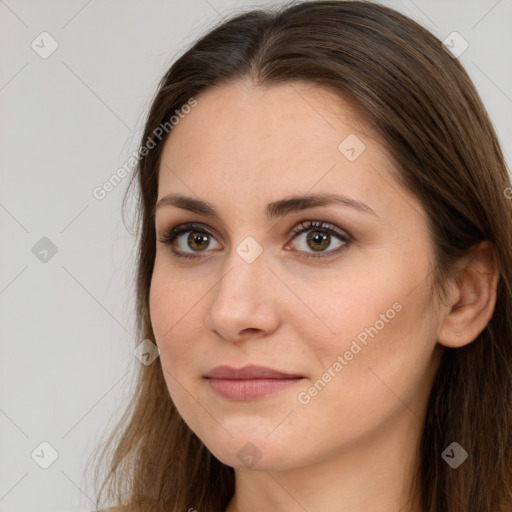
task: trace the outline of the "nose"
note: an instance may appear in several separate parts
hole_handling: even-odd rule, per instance
[[[276,330],[280,324],[279,303],[279,295],[283,290],[283,285],[268,267],[266,259],[261,255],[254,261],[250,263],[243,260],[235,251],[225,271],[214,289],[210,304],[205,320],[205,327],[227,341],[235,342],[244,339],[249,335],[265,336]]]

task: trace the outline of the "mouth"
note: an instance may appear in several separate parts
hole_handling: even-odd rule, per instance
[[[228,400],[238,400],[245,401],[260,398],[288,389],[304,379],[303,375],[293,374],[289,374],[269,368],[260,366],[248,366],[238,369],[223,365],[215,368],[205,376],[211,388],[215,393]]]

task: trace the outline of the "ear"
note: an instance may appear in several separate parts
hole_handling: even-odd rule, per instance
[[[438,342],[446,347],[458,348],[473,342],[485,328],[491,319],[495,308],[499,273],[493,244],[488,241],[483,241],[472,248],[468,256],[461,260],[452,289],[449,302],[443,310],[438,333]]]

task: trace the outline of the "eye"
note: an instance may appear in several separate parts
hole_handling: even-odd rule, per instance
[[[189,223],[179,225],[163,234],[159,240],[162,244],[170,245],[172,253],[177,257],[184,258],[194,258],[201,257],[196,254],[187,253],[184,249],[188,246],[189,247],[194,248],[194,252],[204,252],[209,245],[210,239],[215,240],[212,235],[199,224]],[[175,240],[177,241],[178,249],[175,248]],[[182,237],[182,235],[187,234],[188,232],[188,237]]]
[[[302,249],[296,251],[302,256],[311,258],[330,257],[346,249],[354,239],[349,234],[332,225],[318,221],[302,221],[292,232],[295,238],[299,239]],[[205,252],[210,245],[211,240],[216,240],[201,224],[187,223],[177,226],[163,233],[159,239],[160,243],[170,245],[171,251],[176,257],[188,259],[201,257],[198,253]],[[326,251],[332,244],[333,236],[340,243],[332,250]],[[192,248],[193,252],[187,252],[186,248]],[[303,234],[308,234],[300,240]],[[307,248],[312,249],[310,253]],[[189,236],[183,237],[186,233]]]
[[[311,258],[331,257],[339,253],[347,248],[354,239],[349,234],[330,224],[324,223],[320,221],[303,221],[293,230],[294,238],[298,238],[301,246],[307,250],[298,250],[299,253],[304,253],[303,256]],[[324,250],[332,245],[332,237],[338,240],[339,244],[332,250],[326,251]],[[313,254],[307,251],[310,247],[313,251]],[[301,235],[308,235],[303,237]]]

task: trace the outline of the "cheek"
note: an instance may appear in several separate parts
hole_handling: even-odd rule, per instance
[[[185,368],[184,363],[191,357],[194,344],[190,341],[200,337],[201,324],[197,320],[197,310],[201,307],[200,299],[206,292],[201,292],[201,282],[185,282],[179,278],[178,273],[173,273],[161,270],[159,266],[155,265],[149,297],[150,319],[155,337],[155,341],[161,353],[162,362],[169,371],[176,372],[181,368]]]
[[[434,342],[435,330],[426,318],[425,311],[417,297],[398,296],[392,292],[389,296],[382,295],[382,303],[374,297],[371,304],[359,303],[359,309],[353,302],[353,308],[345,309],[338,321],[338,335],[310,347],[317,361],[309,383],[300,389],[294,399],[296,404],[301,404],[294,420],[300,423],[304,437],[296,441],[306,443],[308,438],[324,438],[334,445],[341,441],[352,440],[377,430],[402,414],[414,421],[414,416],[421,417],[428,392],[431,387],[430,372]],[[344,320],[350,319],[350,328],[343,328]],[[313,418],[323,418],[320,423]],[[386,320],[380,319],[381,312]],[[374,305],[378,314],[374,314]]]
[[[378,294],[376,287],[372,293],[357,288],[351,289],[350,303],[334,308],[332,318],[338,319],[334,326],[338,333],[333,343],[324,344],[317,354],[321,360],[321,372],[317,376],[322,397],[314,398],[318,412],[327,410],[329,405],[335,403],[353,420],[352,424],[361,426],[360,420],[366,418],[370,409],[376,423],[402,409],[404,405],[414,403],[411,409],[423,401],[417,399],[430,388],[430,370],[432,363],[432,353],[435,347],[436,326],[430,311],[430,303],[426,284],[417,288],[414,293],[410,293],[411,287],[405,283],[401,287],[397,278],[393,288],[382,288]],[[330,415],[333,422],[340,414],[335,409]],[[334,378],[329,375],[328,369],[335,374]],[[340,313],[334,317],[335,308]],[[422,413],[420,408],[416,412],[418,416]],[[329,382],[322,388],[324,380]]]
[[[193,300],[194,289],[191,285],[179,287],[179,279],[173,279],[171,274],[166,271],[165,275],[155,266],[149,297],[150,319],[155,338],[155,342],[160,351],[160,362],[165,382],[170,396],[182,418],[188,421],[195,416],[194,401],[190,399],[195,390],[189,385],[187,371],[191,369],[194,359],[194,344],[190,341],[198,338],[193,331],[193,327],[197,322],[191,322],[197,300]]]
[[[305,303],[311,304],[314,315],[307,313],[302,306],[302,314],[295,313],[295,322],[303,329],[296,334],[303,340],[315,340],[309,347],[315,361],[315,378],[319,377],[331,368],[331,373],[345,376],[330,387],[340,390],[347,385],[357,388],[356,393],[361,393],[362,403],[374,402],[374,396],[385,397],[386,393],[391,396],[384,383],[389,383],[399,393],[408,394],[407,382],[421,377],[427,370],[436,343],[436,326],[429,295],[428,264],[428,259],[415,257],[416,266],[395,254],[393,258],[380,259],[379,265],[369,265],[354,266],[352,271],[345,273],[342,278],[334,280],[327,286],[320,280],[317,288],[300,286],[297,281],[298,295],[303,297]],[[343,361],[334,367],[340,355]]]
[[[208,293],[207,284],[203,278],[190,279],[191,271],[176,269],[166,263],[166,256],[157,254],[151,284],[149,298],[150,316],[154,332],[158,342],[164,343],[169,337],[173,337],[176,331],[182,329],[184,324],[188,324],[190,317],[194,316],[195,311],[200,304],[200,300]]]
[[[350,348],[352,340],[359,339],[363,347],[365,340],[371,339],[376,330],[380,333],[387,331],[390,325],[400,323],[402,304],[408,289],[406,275],[398,276],[396,271],[392,267],[382,268],[387,262],[381,262],[381,266],[362,261],[357,264],[348,264],[339,270],[338,276],[334,270],[330,269],[307,278],[302,275],[300,279],[296,277],[288,282],[295,295],[288,299],[289,305],[286,310],[289,315],[287,322],[294,327],[296,336],[310,345],[311,350],[319,354],[323,366],[329,361],[325,358],[342,353]],[[395,279],[387,279],[390,274]]]

